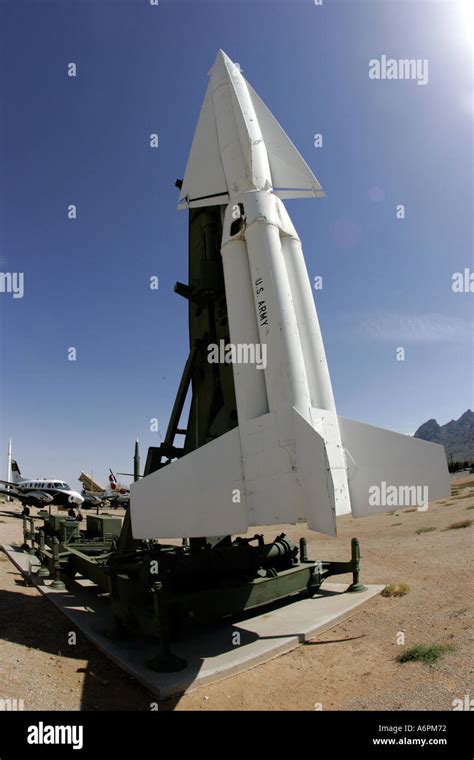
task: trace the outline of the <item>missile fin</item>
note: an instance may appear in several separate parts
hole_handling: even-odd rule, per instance
[[[131,484],[131,514],[134,538],[166,538],[232,534],[245,532],[249,526],[307,523],[311,529],[331,535],[336,535],[334,488],[324,440],[297,411],[293,410],[294,438],[284,444],[279,441],[276,414],[269,413],[248,421],[172,463]]]
[[[279,123],[259,96],[247,82],[248,88],[266,147],[272,179],[274,193],[282,199],[304,197],[324,197],[325,194],[319,182],[295,146]]]
[[[239,494],[244,494],[244,484],[242,478],[242,459],[238,428],[234,428],[217,439],[131,484],[130,491],[130,504],[133,538],[170,538],[228,534],[245,532],[247,528],[247,518],[244,498],[239,502]]]
[[[272,412],[245,422],[239,426],[246,494],[248,525],[271,525],[306,522],[315,530],[331,535],[336,535],[333,483],[326,455],[325,441],[293,408],[293,438],[283,444],[279,439],[276,414]]]
[[[295,451],[299,478],[304,492],[305,510],[308,527],[312,530],[334,536],[336,535],[336,509],[334,484],[328,459],[325,441],[303,417],[294,408]]]
[[[180,193],[178,209],[204,206],[228,204],[229,200],[225,175],[221,160],[212,95],[212,86],[210,81],[207,89],[192,144]]]
[[[416,438],[344,418],[339,417],[339,426],[343,445],[346,451],[346,461],[352,514],[357,517],[386,512],[399,508],[420,505],[412,503],[415,497],[426,497],[428,502],[449,496],[451,492],[449,474],[443,446],[423,441]],[[378,497],[390,494],[394,496],[386,499]],[[406,503],[400,504],[400,499]]]

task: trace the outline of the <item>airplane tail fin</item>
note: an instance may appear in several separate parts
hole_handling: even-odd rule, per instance
[[[114,491],[117,489],[117,480],[112,470],[110,468],[109,470],[109,482],[111,490]]]
[[[20,469],[16,460],[12,460],[11,464],[11,468],[12,478],[13,483],[19,483],[22,479]]]

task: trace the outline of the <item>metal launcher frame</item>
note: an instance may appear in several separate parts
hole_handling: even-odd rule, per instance
[[[40,558],[39,577],[52,578],[52,588],[64,589],[64,580],[79,574],[91,580],[111,597],[111,636],[126,637],[139,633],[156,637],[159,643],[157,655],[149,664],[155,670],[166,672],[183,669],[187,664],[171,652],[172,641],[183,635],[189,626],[229,618],[298,594],[312,595],[329,575],[353,573],[353,582],[347,590],[355,593],[365,588],[359,581],[359,545],[357,539],[352,539],[351,559],[346,562],[308,560],[305,539],[301,537],[298,548],[284,533],[268,544],[259,533],[251,538],[224,536],[206,536],[182,540],[182,545],[165,544],[155,540],[133,539],[130,513],[127,509],[123,525],[118,517],[88,514],[85,529],[77,519],[42,512],[43,526],[37,529],[32,518],[24,517],[24,549]],[[149,448],[144,472],[145,476],[220,436],[238,424],[232,365],[224,363],[212,364],[207,361],[207,348],[210,343],[229,342],[228,321],[220,247],[222,232],[220,206],[190,209],[189,226],[189,284],[176,283],[175,291],[189,301],[190,349],[164,440],[160,446]],[[186,430],[178,427],[190,387],[192,394]],[[139,455],[135,448],[134,477],[139,479]],[[176,436],[184,436],[184,445],[176,445]],[[158,492],[155,507],[159,509]]]

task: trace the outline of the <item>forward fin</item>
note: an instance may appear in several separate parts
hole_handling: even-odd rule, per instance
[[[209,83],[194,136],[180,193],[178,209],[216,205],[226,205],[229,201],[226,179],[220,155],[218,137],[212,97],[212,82]]]
[[[295,146],[279,123],[259,96],[247,82],[248,88],[258,120],[267,151],[271,174],[274,193],[281,199],[304,197],[325,197],[325,194],[319,182]]]
[[[180,193],[178,209],[216,205],[226,205],[229,201],[228,189],[220,152],[213,101],[212,82],[209,82],[193,140]],[[325,193],[317,179],[279,123],[252,87],[246,83],[260,127],[267,152],[274,193],[282,199],[305,197],[324,197]],[[240,107],[237,101],[236,107]]]

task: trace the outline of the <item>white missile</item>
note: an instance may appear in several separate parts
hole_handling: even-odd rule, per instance
[[[7,482],[12,482],[12,442],[10,438],[9,440],[7,455],[7,472],[6,476]],[[12,500],[10,496],[7,496],[5,501],[9,502]]]
[[[239,427],[131,485],[131,513],[133,536],[139,538],[218,535],[245,532],[249,526],[307,522],[311,529],[332,535],[336,534],[336,515],[351,512],[359,516],[393,509],[400,502],[379,497],[381,493],[413,500],[421,493],[431,501],[450,494],[450,483],[443,447],[338,417],[318,319],[300,241],[281,199],[325,196],[320,184],[276,120],[225,53],[219,50],[202,107],[180,193],[179,209],[218,204],[225,207],[221,248],[231,343],[237,345],[266,345],[266,368],[251,364],[233,364]]]

